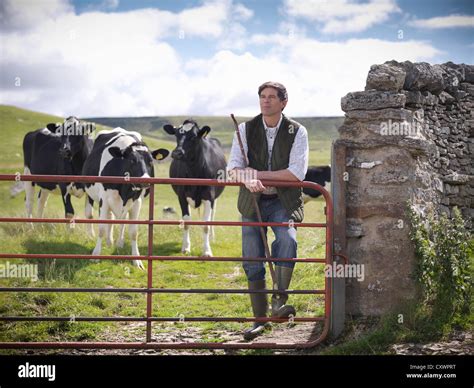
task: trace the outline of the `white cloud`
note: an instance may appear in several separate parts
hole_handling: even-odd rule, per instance
[[[3,34],[2,39],[3,44],[1,101],[22,106],[26,105],[45,112],[82,115],[123,115],[126,111],[134,116],[160,109],[160,104],[169,104],[162,85],[164,79],[179,79],[181,68],[181,60],[172,46],[158,39],[168,34],[174,19],[172,13],[146,9],[125,13],[104,13],[94,12],[80,14],[66,13],[54,19],[47,19],[34,30]],[[142,93],[140,89],[149,90],[150,85],[156,86],[154,93]],[[21,78],[21,87],[13,86],[17,76]],[[32,95],[37,97],[32,103]],[[142,101],[146,96],[149,101]]]
[[[427,43],[416,41],[391,42],[374,39],[355,39],[342,42],[323,42],[305,37],[304,29],[296,29],[293,37],[286,34],[254,35],[250,37],[238,21],[253,16],[241,9],[231,16],[236,4],[229,1],[222,3],[228,8],[217,10],[210,1],[194,8],[192,14],[146,9],[117,13],[88,12],[77,15],[66,7],[62,14],[46,18],[29,30],[4,31],[1,36],[2,41],[0,102],[61,115],[98,116],[189,115],[226,115],[232,112],[238,115],[252,115],[258,113],[257,88],[261,83],[271,79],[280,81],[288,87],[290,99],[286,112],[291,116],[312,115],[340,115],[340,98],[348,92],[363,89],[370,65],[392,59],[418,61],[432,58],[440,53]],[[186,51],[180,52],[165,40],[175,35],[180,27],[188,28],[190,15],[197,18],[196,24],[206,24],[205,15],[210,17],[209,27],[192,30],[192,34],[211,40],[219,48],[208,58],[194,59]],[[232,30],[256,51],[239,53],[235,51],[236,38],[232,42]],[[228,24],[228,17],[236,23],[231,28],[227,25],[219,27],[219,23]],[[21,78],[21,87],[14,85],[17,76]],[[232,49],[224,49],[226,40]],[[292,24],[280,25],[283,30]]]
[[[194,108],[203,98],[199,90],[196,95],[189,85],[198,84],[183,69],[183,63],[189,59],[179,53],[165,40],[170,37],[176,37],[181,29],[187,37],[213,38],[218,47],[239,46],[239,41],[230,37],[241,38],[246,34],[245,28],[236,21],[251,18],[252,12],[242,5],[229,1],[208,1],[199,6],[176,13],[154,9],[147,9],[117,13],[87,12],[78,15],[64,3],[52,17],[48,17],[45,10],[38,11],[41,17],[31,30],[19,30],[21,23],[15,23],[16,30],[5,31],[2,35],[1,79],[2,89],[0,101],[58,114],[95,115],[135,115],[192,113]],[[8,15],[21,15],[25,3],[12,3]],[[16,80],[21,79],[21,87],[14,86]]]
[[[409,24],[415,27],[431,29],[456,28],[463,27],[467,27],[474,28],[474,16],[464,15],[447,15],[449,16],[436,17],[428,19],[418,19],[412,20]]]
[[[209,2],[200,7],[188,9],[181,12],[178,16],[177,24],[184,31],[186,35],[197,36],[209,36],[215,38],[219,37],[222,34],[224,27],[223,25],[227,15],[227,5],[221,2],[213,1],[214,2]]]
[[[198,36],[210,38],[214,38],[218,48],[225,49],[243,50],[246,44],[247,36],[247,31],[242,23],[253,17],[253,11],[240,3],[235,3],[231,0],[207,0],[202,6],[183,11],[179,15],[179,22],[180,28],[185,36]]]
[[[179,29],[182,35],[186,37],[201,37],[219,39],[221,46],[226,46],[226,42],[231,41],[240,41],[246,34],[246,30],[240,22],[246,21],[253,16],[253,11],[239,3],[235,3],[231,0],[207,0],[200,6],[183,10],[177,16],[174,28]]]
[[[297,35],[292,38],[284,34],[262,35],[253,35],[250,43],[271,48],[266,54],[260,57],[247,53],[240,55],[227,51],[218,52],[208,60],[193,61],[186,64],[186,69],[190,77],[190,90],[194,91],[193,107],[203,114],[215,114],[224,115],[233,112],[240,115],[252,115],[258,113],[257,87],[266,80],[276,80],[285,84],[289,92],[289,102],[285,112],[291,116],[313,116],[342,115],[340,108],[340,98],[351,91],[364,90],[366,78],[371,65],[393,59],[401,61],[417,61],[428,60],[440,53],[427,43],[416,41],[393,42],[374,39],[354,39],[343,42],[323,42]]]
[[[246,7],[242,4],[236,4],[233,11],[234,14],[236,19],[239,20],[244,21],[248,20],[253,17],[254,13],[253,10],[250,9]]]
[[[322,24],[321,32],[325,33],[338,34],[353,32],[360,32],[366,30],[374,25],[382,23],[388,19],[390,15],[401,11],[397,5],[395,0],[371,0],[365,3],[361,3],[350,0],[309,0],[305,1],[293,0],[285,0],[282,11],[287,15],[294,18],[301,18]]]
[[[273,77],[285,84],[289,93],[288,113],[296,116],[333,115],[341,115],[340,104],[341,97],[351,91],[364,90],[366,78],[371,65],[393,59],[400,61],[426,61],[441,53],[427,43],[418,41],[387,41],[376,39],[352,39],[342,42],[324,42],[298,35],[293,37],[283,34],[273,35],[256,35],[252,37],[251,43],[272,47],[266,58],[262,58],[264,62],[269,64],[269,70],[276,66],[277,74]]]
[[[2,0],[0,3],[0,30],[12,30],[35,29],[37,25],[48,19],[54,19],[66,13],[73,11],[73,7],[65,0],[44,0],[40,1],[34,0]]]

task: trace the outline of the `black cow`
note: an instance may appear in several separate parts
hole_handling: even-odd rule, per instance
[[[88,137],[94,125],[81,123],[77,118],[71,116],[65,120],[63,124],[48,124],[45,128],[36,130],[26,134],[23,141],[24,165],[24,174],[59,175],[81,175],[84,163],[91,150],[93,141]],[[84,193],[84,185],[80,183],[29,182],[25,182],[26,204],[27,217],[32,217],[33,210],[34,190],[35,185],[40,187],[38,195],[38,218],[42,217],[47,199],[50,193],[59,187],[64,205],[66,218],[73,218],[74,210],[71,201],[71,194],[80,198]]]
[[[220,174],[225,174],[227,164],[221,144],[216,138],[206,138],[211,129],[208,125],[200,128],[194,120],[186,120],[182,125],[176,128],[171,125],[165,125],[164,129],[168,134],[176,136],[177,146],[172,153],[173,160],[170,167],[170,178],[188,178],[217,179]],[[198,209],[204,203],[203,221],[213,221],[216,209],[216,201],[223,191],[224,187],[172,185],[173,189],[177,195],[181,208],[183,220],[191,220],[189,205]],[[209,239],[209,231],[213,236],[213,229],[208,226],[203,226],[203,256],[212,257],[212,252]],[[182,253],[190,253],[191,246],[189,232],[189,227],[185,225],[183,237],[182,248]]]
[[[154,177],[154,170],[153,161],[163,159],[170,153],[166,149],[160,149],[150,152],[139,133],[127,131],[121,128],[103,131],[98,133],[91,152],[83,167],[83,175],[92,176],[152,177]],[[113,215],[118,219],[126,219],[128,213],[131,220],[138,219],[143,198],[149,191],[146,185],[137,184],[105,183],[99,183],[91,184],[87,183],[85,189],[88,195],[89,205],[86,214],[86,218],[92,218],[92,207],[95,200],[99,203],[99,219],[112,219]],[[93,255],[101,255],[102,237],[107,237],[107,245],[112,245],[113,241],[111,224],[99,224],[99,234]],[[137,240],[138,234],[138,225],[129,225],[132,255],[139,255]],[[118,246],[123,246],[124,225],[122,225]],[[141,260],[134,260],[133,264],[142,269],[144,268]]]
[[[316,183],[324,187],[327,183],[331,182],[331,166],[309,166],[304,180]],[[320,192],[310,188],[303,188],[303,194],[304,202],[306,203],[319,197],[321,194]]]

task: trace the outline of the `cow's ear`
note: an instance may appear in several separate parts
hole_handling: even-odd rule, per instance
[[[203,126],[198,132],[198,136],[202,138],[202,137],[206,137],[207,135],[211,130],[212,129],[208,126]]]
[[[133,152],[132,146],[130,146],[128,147],[124,150],[122,152],[122,156],[125,158],[131,157],[130,156]]]
[[[56,125],[58,124],[52,123],[50,123],[46,125],[46,128],[52,132],[55,133],[56,131],[60,126]]]
[[[153,158],[157,160],[161,160],[165,158],[169,155],[169,151],[165,149],[160,149],[162,148],[155,150],[152,153]]]
[[[109,149],[109,153],[114,157],[121,158],[123,157],[123,153],[121,149],[118,147],[110,147]]]
[[[175,135],[176,131],[175,127],[171,126],[173,125],[167,124],[163,126],[163,128],[167,133],[171,135]]]

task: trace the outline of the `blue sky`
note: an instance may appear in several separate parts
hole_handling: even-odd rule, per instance
[[[361,1],[345,0],[197,0],[193,1],[69,0],[4,0],[0,8],[1,84],[0,102],[62,115],[97,116],[128,116],[184,114],[195,115],[256,114],[256,89],[261,82],[274,79],[284,83],[289,91],[288,114],[294,116],[341,115],[340,98],[350,91],[363,90],[370,65],[390,60],[437,63],[452,62],[474,64],[474,1],[382,0]]]

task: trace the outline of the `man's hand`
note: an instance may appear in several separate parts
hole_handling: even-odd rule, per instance
[[[252,179],[244,182],[246,187],[249,191],[253,193],[262,192],[266,189],[263,185],[261,181],[257,179]]]

